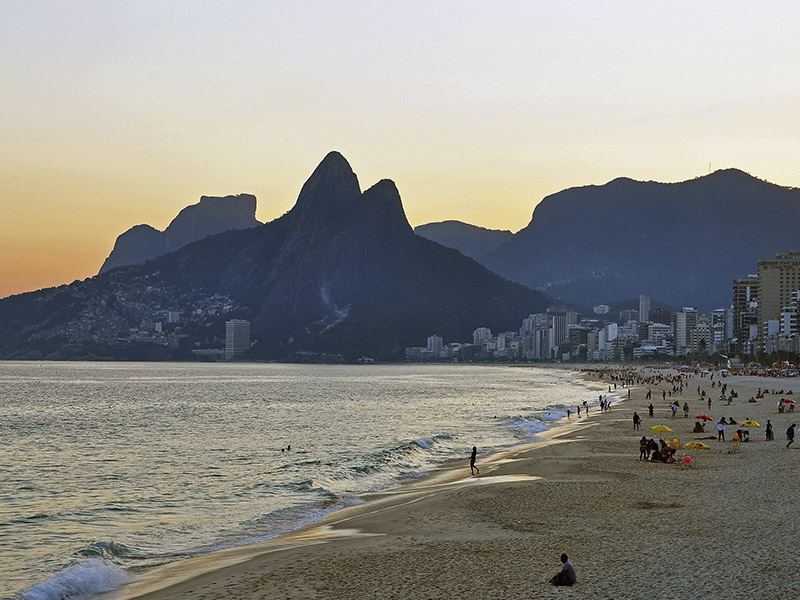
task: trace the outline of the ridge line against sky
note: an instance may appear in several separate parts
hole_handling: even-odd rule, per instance
[[[268,3],[44,1],[5,1],[0,22],[0,71],[5,81],[0,114],[0,196],[3,208],[0,228],[0,297],[94,276],[120,233],[141,222],[163,230],[178,212],[204,195],[256,194],[259,221],[276,219],[293,205],[302,184],[329,150],[338,150],[347,158],[365,188],[384,177],[396,181],[411,225],[454,219],[489,228],[517,231],[528,224],[535,205],[545,196],[570,187],[605,183],[618,177],[669,182],[686,180],[732,166],[779,185],[798,186],[800,81],[794,76],[800,55],[795,32],[800,6],[790,2],[677,2],[667,5],[630,2],[324,2]]]

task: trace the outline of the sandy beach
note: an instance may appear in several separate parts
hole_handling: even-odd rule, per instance
[[[103,598],[181,599],[422,598],[675,598],[706,597],[789,598],[800,594],[800,576],[794,548],[800,528],[796,497],[800,486],[794,475],[800,460],[800,445],[786,450],[785,428],[800,418],[793,413],[777,414],[778,393],[749,404],[757,388],[800,392],[800,381],[754,377],[729,377],[723,381],[739,395],[729,406],[724,406],[708,377],[693,376],[682,394],[662,401],[662,390],[672,390],[672,384],[651,385],[655,417],[648,418],[646,387],[633,387],[630,400],[615,400],[607,413],[597,411],[546,432],[543,442],[500,455],[478,457],[480,476],[470,477],[466,447],[463,466],[334,513],[321,523],[261,544],[217,552],[163,567]],[[638,439],[655,424],[666,424],[683,443],[716,434],[714,424],[722,415],[741,421],[748,417],[764,425],[770,418],[775,430],[775,441],[765,441],[764,429],[752,429],[750,439],[732,454],[734,426],[728,426],[726,443],[705,439],[711,450],[680,450],[692,457],[692,467],[639,461]],[[578,573],[578,583],[570,588],[555,588],[546,581],[559,570],[561,552],[568,554]],[[714,419],[703,434],[691,434],[695,415],[707,414]],[[668,404],[675,399],[690,406],[689,418],[673,417]],[[632,415],[635,410],[643,418],[642,431],[633,432]],[[711,410],[697,392],[697,385],[714,399]],[[607,381],[590,380],[586,383],[607,391]]]

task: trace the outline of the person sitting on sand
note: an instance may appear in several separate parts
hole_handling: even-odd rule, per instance
[[[575,569],[571,562],[569,562],[567,554],[562,554],[560,558],[563,566],[559,572],[550,579],[550,583],[556,586],[572,586],[577,580]]]
[[[735,425],[738,423],[731,417],[729,417],[728,420],[728,424]]]
[[[700,421],[696,421],[693,429],[693,433],[704,433],[704,426]]]

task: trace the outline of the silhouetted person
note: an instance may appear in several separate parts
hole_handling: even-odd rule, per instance
[[[638,414],[638,413],[634,412],[633,417],[633,426],[634,430],[639,430],[640,428],[641,419]]]
[[[562,568],[549,582],[556,586],[572,586],[577,580],[577,579],[574,567],[568,560],[567,554],[562,554],[560,558],[562,564]]]
[[[479,470],[475,463],[476,463],[477,448],[474,445],[470,457],[470,467],[472,475],[479,474]]]
[[[787,440],[786,448],[789,448],[794,441],[795,433],[795,425],[794,423],[789,426],[789,427],[786,432],[786,436]]]

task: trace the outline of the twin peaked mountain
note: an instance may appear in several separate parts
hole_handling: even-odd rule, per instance
[[[547,307],[547,299],[539,293],[501,278],[460,253],[415,235],[406,218],[395,183],[384,179],[362,193],[356,176],[340,153],[329,153],[304,185],[294,207],[282,217],[261,226],[213,235],[141,265],[115,268],[86,281],[0,300],[0,329],[14,333],[0,341],[0,357],[60,357],[96,355],[139,357],[125,351],[124,334],[159,310],[167,309],[186,315],[213,315],[221,303],[225,313],[184,324],[182,332],[195,347],[224,334],[224,319],[234,317],[249,319],[253,323],[254,356],[284,359],[299,351],[340,353],[351,359],[363,355],[386,359],[401,358],[406,346],[423,344],[427,336],[437,333],[449,341],[467,341],[476,327],[484,325],[496,329],[516,329],[524,317]]]

